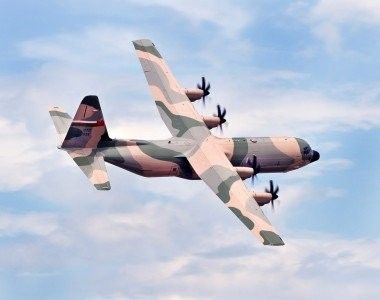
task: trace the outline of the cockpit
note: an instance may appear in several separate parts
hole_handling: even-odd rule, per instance
[[[303,160],[310,163],[316,161],[320,158],[320,156],[319,152],[316,151],[311,149],[310,145],[304,140],[299,138],[296,138],[300,148],[300,152]]]

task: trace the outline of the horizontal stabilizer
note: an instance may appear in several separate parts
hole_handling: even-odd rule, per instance
[[[105,165],[104,158],[96,152],[86,149],[87,150],[67,150],[68,153],[75,162],[95,187],[96,189],[101,190],[110,190],[111,188],[107,172]]]
[[[58,107],[54,107],[49,110],[49,113],[52,119],[58,135],[58,144],[60,147],[64,139],[73,120],[70,115],[65,112],[62,108]]]

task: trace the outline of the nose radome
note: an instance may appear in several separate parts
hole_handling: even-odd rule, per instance
[[[314,150],[313,149],[313,154],[311,160],[311,162],[315,162],[315,161],[319,160],[320,156],[319,152]]]

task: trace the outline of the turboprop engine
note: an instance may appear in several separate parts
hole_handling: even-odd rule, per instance
[[[219,126],[221,131],[223,131],[223,126],[222,126],[226,121],[225,117],[226,115],[226,110],[225,108],[221,109],[220,105],[218,103],[217,108],[217,114],[215,114],[212,116],[202,116],[203,120],[208,128],[211,129],[216,127]]]
[[[200,99],[204,96],[204,91],[200,89],[196,88],[186,88],[182,90],[184,91],[184,92],[187,96],[191,102],[193,102]]]
[[[209,130],[210,129],[215,128],[215,127],[219,126],[220,122],[220,118],[216,116],[202,116],[202,118]]]
[[[240,167],[235,167],[235,169],[239,176],[244,180],[253,176],[254,170],[252,168],[248,167],[242,167],[238,166]]]
[[[256,201],[260,206],[262,206],[271,202],[272,198],[272,194],[264,192],[253,192],[252,194]]]
[[[259,206],[262,206],[266,204],[271,203],[272,209],[274,209],[274,201],[279,198],[278,197],[279,188],[277,185],[275,189],[272,180],[270,180],[270,187],[268,190],[266,187],[265,192],[257,192],[253,191],[252,194]]]
[[[210,83],[207,83],[206,85],[206,81],[205,77],[202,77],[202,82],[201,84],[197,84],[197,88],[186,88],[183,90],[191,102],[193,102],[202,98],[203,104],[205,104],[205,99],[210,93],[210,87],[211,89]]]

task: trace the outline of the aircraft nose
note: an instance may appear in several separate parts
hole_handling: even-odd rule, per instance
[[[319,152],[314,150],[313,149],[313,154],[311,160],[311,162],[315,162],[315,161],[319,160],[320,156]]]

